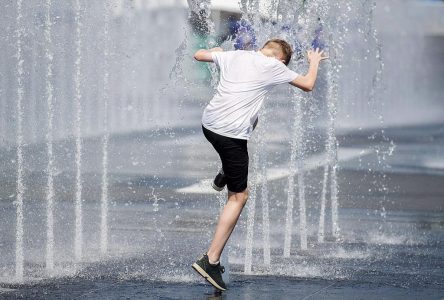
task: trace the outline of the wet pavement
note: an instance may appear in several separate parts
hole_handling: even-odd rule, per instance
[[[296,197],[290,258],[283,258],[284,232],[288,185],[285,169],[288,164],[288,144],[285,137],[270,137],[268,145],[269,173],[278,174],[269,180],[271,266],[265,266],[263,257],[261,200],[257,200],[253,250],[252,272],[246,276],[244,269],[247,209],[243,213],[226,251],[228,255],[229,290],[218,296],[189,266],[207,247],[216,223],[219,207],[218,193],[195,189],[183,190],[209,178],[217,168],[217,158],[205,141],[197,126],[166,131],[113,136],[110,141],[110,169],[109,254],[105,257],[100,255],[100,174],[95,172],[100,161],[99,139],[85,139],[83,224],[84,228],[84,255],[82,264],[73,264],[74,216],[74,164],[68,159],[72,153],[71,141],[61,141],[56,145],[57,161],[55,220],[55,273],[49,279],[45,270],[46,215],[44,195],[45,179],[42,172],[45,163],[37,159],[27,161],[25,213],[25,284],[14,283],[15,237],[14,176],[13,149],[3,149],[1,157],[2,170],[11,170],[2,174],[0,196],[0,298],[75,299],[305,299],[444,299],[444,130],[438,125],[412,128],[393,128],[385,131],[385,136],[362,131],[343,133],[338,136],[341,151],[338,176],[340,240],[331,237],[331,211],[327,204],[326,243],[317,242],[322,172],[322,159],[316,161],[316,155],[322,155],[322,147],[314,146],[305,160],[314,164],[304,172],[307,206],[308,250],[300,251],[297,203]],[[27,157],[43,157],[45,145],[30,145],[25,150]],[[256,151],[253,140],[249,151]]]

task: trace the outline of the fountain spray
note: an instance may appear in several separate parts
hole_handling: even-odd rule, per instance
[[[53,219],[54,201],[54,164],[53,141],[54,99],[53,93],[54,89],[52,81],[53,79],[53,57],[51,33],[51,19],[50,15],[51,11],[51,0],[46,0],[46,5],[45,28],[44,34],[46,47],[45,52],[45,56],[47,61],[45,81],[46,81],[46,93],[48,122],[47,126],[46,141],[47,155],[48,159],[47,168],[46,204],[47,218],[47,230],[46,234],[47,238],[46,245],[46,269],[49,275],[52,274],[54,267],[54,223]]]
[[[284,242],[284,257],[290,257],[293,223],[294,193],[294,177],[296,173],[298,177],[299,220],[300,242],[301,250],[307,250],[307,231],[306,208],[304,173],[304,146],[303,142],[304,130],[302,119],[303,118],[302,105],[311,95],[304,94],[300,91],[294,89],[293,93],[294,113],[294,124],[292,130],[291,141],[290,145],[291,149],[290,160],[290,172],[288,180],[288,188],[287,203],[286,220]],[[304,1],[300,2],[299,16],[294,15],[294,26],[298,26],[300,31],[299,38],[301,43],[308,48],[309,42],[312,38],[311,34],[314,30],[316,24],[313,20],[312,14],[319,9],[318,1],[308,4]],[[299,60],[298,69],[302,69],[304,62]],[[295,43],[298,37],[293,37]]]
[[[269,209],[268,184],[267,177],[267,146],[265,140],[265,130],[257,134],[260,138],[258,145],[259,149],[260,171],[261,195],[262,211],[262,223],[263,245],[263,257],[265,266],[270,266],[271,262],[270,247],[270,232]],[[267,124],[266,110],[264,109],[261,118],[262,125]],[[264,130],[267,126],[261,126]]]
[[[246,243],[245,254],[244,271],[246,274],[250,274],[252,270],[252,256],[254,237],[254,231],[255,213],[257,193],[258,178],[259,160],[259,149],[257,148],[253,155],[252,179],[252,183],[250,187],[249,195],[249,199],[247,203],[247,226]]]
[[[107,0],[104,3],[104,29],[103,33],[104,37],[104,64],[103,87],[103,131],[104,131],[101,142],[102,154],[102,169],[101,192],[101,213],[100,236],[100,250],[102,255],[107,253],[108,247],[108,144],[109,140],[108,119],[109,91],[109,9]]]
[[[294,176],[298,174],[298,193],[299,199],[300,237],[301,249],[307,249],[307,230],[306,219],[305,196],[305,190],[303,174],[303,159],[302,138],[303,134],[302,121],[302,107],[303,95],[298,91],[294,91],[294,124],[292,130],[290,164],[290,173],[288,179],[288,186],[287,203],[286,218],[284,242],[284,257],[289,257],[290,255],[293,226],[293,211],[295,194],[294,193]]]
[[[76,112],[75,133],[76,137],[75,138],[76,151],[75,155],[76,171],[76,182],[75,205],[75,234],[74,249],[75,261],[80,263],[82,256],[82,235],[83,231],[82,224],[82,176],[81,172],[82,152],[81,125],[82,106],[81,103],[82,98],[81,87],[81,67],[82,53],[81,49],[82,45],[81,35],[82,25],[82,9],[80,4],[80,0],[76,0],[75,5],[76,13],[75,17],[76,29],[76,39],[75,44],[76,48],[75,73],[74,81],[75,89],[75,108]]]
[[[22,10],[22,0],[17,0],[16,33],[16,62],[17,84],[17,120],[16,118],[17,126],[17,138],[16,142],[17,156],[17,193],[15,205],[16,205],[16,275],[16,281],[23,282],[24,265],[23,244],[23,236],[24,232],[23,223],[23,197],[25,189],[23,181],[24,174],[23,161],[24,163],[23,154],[23,109],[22,104],[24,96],[23,79],[24,72],[23,67],[22,46],[23,30],[22,17],[23,19]]]

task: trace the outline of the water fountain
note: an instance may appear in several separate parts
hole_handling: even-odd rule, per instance
[[[333,37],[333,30],[342,26],[341,21],[342,15],[336,20],[336,24],[331,24],[327,22],[326,27],[329,37],[329,43],[336,48],[330,53],[331,57],[331,64],[327,74],[328,82],[328,89],[327,96],[329,100],[327,105],[329,122],[327,133],[327,139],[325,148],[327,155],[327,163],[324,167],[323,185],[321,195],[321,207],[318,234],[318,242],[323,242],[325,233],[324,225],[325,223],[325,207],[328,177],[330,173],[330,189],[331,205],[332,235],[335,239],[339,238],[338,214],[338,186],[337,182],[338,154],[338,148],[335,130],[337,105],[338,101],[338,77],[341,67],[341,53],[344,47],[343,42],[343,38],[339,33],[336,41]],[[319,18],[323,19],[327,18],[327,12],[325,9]],[[349,3],[344,3],[346,7]]]
[[[262,134],[262,137],[257,145],[259,150],[259,159],[261,167],[260,172],[260,180],[258,180],[261,184],[261,196],[262,218],[262,232],[263,254],[263,263],[265,267],[270,267],[271,263],[270,242],[270,231],[269,208],[269,196],[267,174],[267,146],[265,140],[265,134]],[[269,123],[268,119],[266,115],[266,110],[261,116],[261,121],[264,125],[263,128]]]
[[[260,184],[259,177],[260,179],[259,172],[259,149],[256,149],[252,157],[252,174],[251,179],[252,183],[249,188],[249,198],[246,206],[247,210],[247,222],[245,247],[245,251],[244,272],[248,274],[252,272],[252,266],[254,239],[254,233],[256,213],[256,203],[258,196],[258,185]]]
[[[191,60],[196,46],[209,47],[221,44],[227,50],[234,49],[236,35],[219,34],[214,19],[228,20],[227,15],[250,26],[255,33],[256,48],[273,35],[289,40],[296,50],[291,67],[302,72],[306,67],[305,59],[297,56],[318,38],[327,45],[330,58],[321,68],[317,90],[309,96],[289,86],[278,90],[268,99],[250,148],[250,199],[222,259],[236,279],[244,274],[329,279],[354,278],[356,271],[374,268],[369,264],[388,251],[398,251],[389,245],[412,245],[411,255],[419,253],[413,241],[420,239],[421,246],[428,247],[426,236],[439,241],[440,216],[419,216],[427,225],[403,225],[395,220],[406,218],[401,210],[390,211],[388,183],[374,182],[385,179],[385,165],[394,149],[387,132],[378,130],[363,141],[357,133],[386,125],[385,117],[390,115],[382,105],[387,87],[383,85],[384,49],[381,43],[388,38],[376,30],[375,23],[381,16],[374,1],[340,1],[337,7],[326,1],[243,1],[232,11],[217,11],[209,0],[204,2],[188,1],[188,5],[120,1],[93,3],[77,0],[70,4],[46,0],[44,5],[35,7],[20,0],[7,6],[0,24],[9,24],[0,38],[6,57],[15,57],[13,62],[0,58],[0,231],[0,282],[27,282],[46,278],[87,274],[94,278],[106,275],[115,278],[189,282],[198,280],[188,274],[188,261],[201,251],[211,234],[215,217],[225,202],[226,194],[213,196],[206,187],[188,192],[176,191],[213,175],[216,159],[200,135],[199,121],[202,108],[207,102],[219,76],[214,65],[206,67]],[[198,15],[204,35],[198,37],[190,26],[190,17]],[[374,194],[368,193],[368,186],[357,181],[361,173],[365,175]],[[354,120],[362,117],[351,137],[346,134]],[[399,234],[403,239],[395,240],[386,232]],[[186,242],[186,248],[178,244],[178,237]],[[373,175],[374,169],[383,171],[384,175]],[[424,278],[435,277],[424,271]],[[361,12],[366,18],[356,18]]]
[[[75,157],[76,169],[76,182],[75,205],[75,225],[74,246],[75,260],[80,263],[82,256],[83,229],[82,222],[82,173],[81,169],[82,157],[82,135],[81,131],[82,119],[82,102],[81,77],[82,41],[81,32],[82,34],[82,19],[83,9],[79,0],[75,1],[75,8],[76,12],[75,16],[76,30],[76,40],[75,44],[76,48],[75,73],[74,81],[75,89],[75,109],[76,113],[75,124],[75,133],[76,137],[75,141],[76,149]]]
[[[46,194],[47,205],[46,209],[47,213],[47,235],[46,258],[46,268],[49,275],[53,272],[54,266],[54,216],[53,218],[54,210],[54,162],[53,141],[53,137],[54,103],[53,105],[54,98],[53,94],[54,90],[52,82],[53,78],[53,52],[51,48],[52,44],[51,37],[51,22],[52,22],[50,14],[51,8],[51,1],[49,0],[46,3],[45,28],[46,57],[47,61],[46,84],[47,109],[48,111],[48,126],[46,138],[47,154],[48,158],[47,173],[47,196]]]
[[[17,142],[17,185],[16,208],[16,258],[16,281],[23,281],[23,266],[24,262],[23,247],[23,237],[24,233],[23,222],[23,196],[25,189],[23,181],[24,174],[23,163],[23,110],[22,106],[24,90],[23,89],[23,69],[22,46],[22,1],[18,1],[17,4],[16,33],[17,37],[17,51],[16,55],[17,61],[16,69],[17,87]]]
[[[284,257],[290,257],[291,244],[293,228],[293,216],[294,200],[295,196],[294,191],[295,189],[294,178],[297,173],[298,179],[299,213],[300,221],[300,229],[301,249],[306,251],[307,245],[305,199],[305,195],[303,179],[303,161],[302,136],[303,134],[301,102],[303,101],[303,97],[299,94],[296,94],[294,102],[294,125],[292,129],[291,151],[290,162],[290,173],[288,177],[288,192],[287,203],[286,218],[285,235],[283,251]]]
[[[109,24],[110,12],[109,3],[105,1],[104,4],[104,28],[103,32],[104,38],[104,62],[103,87],[103,129],[104,133],[102,137],[102,171],[101,194],[101,238],[100,249],[102,254],[106,254],[108,247],[108,188],[109,184],[108,179],[108,152],[109,134],[108,130],[109,90],[109,38]]]

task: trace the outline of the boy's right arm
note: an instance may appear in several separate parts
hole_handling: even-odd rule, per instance
[[[213,62],[213,59],[211,53],[214,52],[222,52],[223,50],[223,49],[219,47],[214,47],[216,48],[207,49],[200,49],[194,54],[194,58],[198,61],[205,62]]]
[[[323,51],[319,51],[319,48],[314,51],[311,50],[307,51],[307,58],[309,62],[309,69],[306,75],[301,75],[297,77],[297,78],[290,82],[290,84],[303,90],[304,91],[308,92],[313,90],[317,76],[318,68],[321,61],[329,57],[323,55]]]

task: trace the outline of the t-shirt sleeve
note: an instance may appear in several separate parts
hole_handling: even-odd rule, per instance
[[[272,71],[273,75],[271,80],[273,85],[276,85],[290,82],[297,78],[300,75],[290,69],[284,64],[280,62],[277,62]]]
[[[215,52],[211,52],[211,54],[213,61],[216,65],[220,67],[222,64],[223,66],[225,55],[226,57],[226,53],[222,51],[219,51]]]

